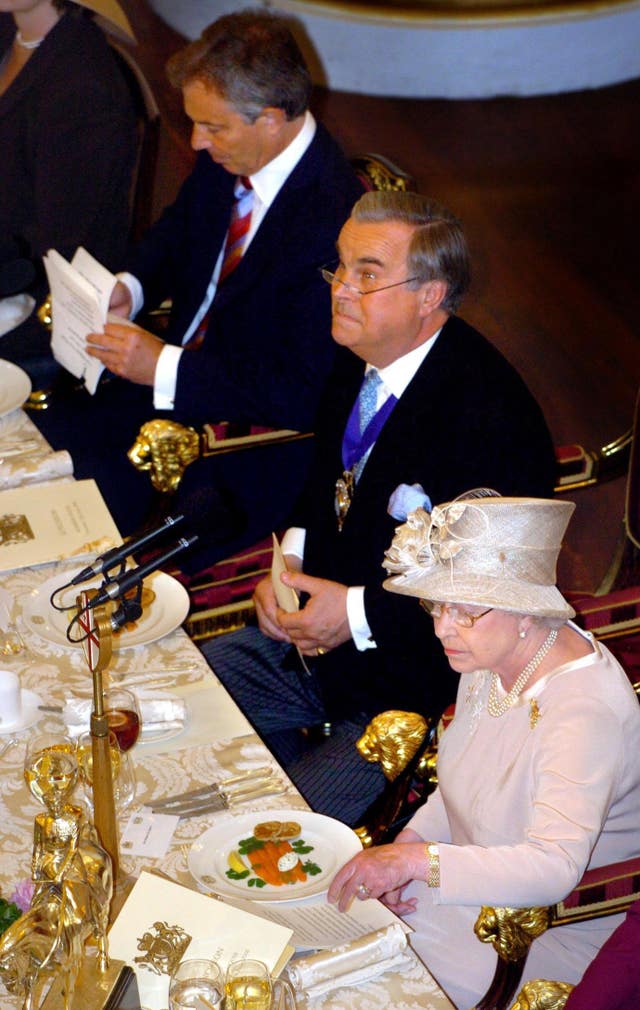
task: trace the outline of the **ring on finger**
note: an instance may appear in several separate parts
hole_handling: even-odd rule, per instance
[[[357,888],[357,894],[360,900],[365,900],[371,897],[371,892],[368,886],[364,883],[360,883]]]
[[[322,656],[326,654],[328,650],[326,648],[322,647],[317,647],[316,651],[316,655],[318,656]]]

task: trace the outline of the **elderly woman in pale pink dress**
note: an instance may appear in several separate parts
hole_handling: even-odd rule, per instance
[[[452,668],[461,675],[454,718],[441,739],[438,761],[439,786],[392,844],[364,851],[338,872],[328,896],[344,910],[354,898],[379,897],[413,926],[410,942],[458,1009],[467,1010],[481,998],[492,980],[496,956],[491,947],[478,941],[472,930],[481,905],[526,907],[550,905],[566,897],[587,870],[640,854],[640,706],[623,669],[604,646],[569,621],[575,614],[555,586],[555,562],[574,505],[564,501],[478,497],[411,514],[387,553],[388,590],[419,597],[430,614]],[[551,929],[533,942],[524,977],[576,982],[623,916],[610,917]]]

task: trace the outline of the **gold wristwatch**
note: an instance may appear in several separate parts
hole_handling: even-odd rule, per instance
[[[427,885],[431,888],[440,888],[440,867],[438,846],[434,843],[425,843],[425,849],[428,859],[428,866]]]

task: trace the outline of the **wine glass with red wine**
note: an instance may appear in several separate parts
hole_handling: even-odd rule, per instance
[[[121,751],[126,752],[137,742],[141,730],[141,717],[140,708],[136,696],[128,689],[117,687],[111,687],[104,691],[104,707],[110,730],[114,733]]]

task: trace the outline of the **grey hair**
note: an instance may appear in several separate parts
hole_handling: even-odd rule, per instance
[[[200,81],[207,87],[215,90],[249,123],[255,122],[265,108],[270,107],[283,110],[289,122],[306,112],[311,90],[311,77],[303,56],[285,18],[261,9],[246,9],[219,18],[205,29],[201,37],[172,56],[167,64],[167,73],[172,86],[181,88],[194,81]]]
[[[461,223],[449,210],[432,199],[413,192],[393,191],[371,191],[363,195],[357,202],[352,211],[352,218],[359,223],[394,221],[406,223],[415,229],[410,241],[407,264],[410,275],[417,278],[417,285],[433,280],[446,282],[447,290],[441,306],[446,312],[455,312],[470,284],[471,272],[468,248]]]

